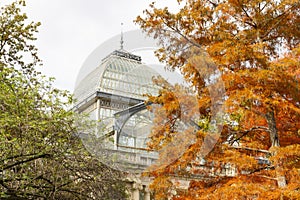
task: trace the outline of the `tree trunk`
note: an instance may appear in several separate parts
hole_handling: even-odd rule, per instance
[[[271,147],[279,147],[280,145],[278,135],[278,131],[277,131],[275,118],[274,111],[272,110],[267,113],[266,114],[266,118],[270,132],[270,135]],[[279,166],[275,166],[275,168],[277,179],[277,183],[280,188],[286,187],[286,180],[283,170],[282,172],[282,168],[278,165]],[[276,155],[276,152],[275,153]]]
[[[274,115],[274,111],[272,110],[266,113],[266,118],[270,132],[270,139],[272,148],[274,146],[278,147],[280,146],[279,142],[278,133],[276,126],[275,116]]]

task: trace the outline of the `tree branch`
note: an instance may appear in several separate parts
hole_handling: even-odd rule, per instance
[[[251,129],[243,131],[233,131],[230,133],[234,133],[236,134],[241,133],[241,135],[237,138],[233,140],[230,144],[232,145],[234,142],[238,142],[238,141],[249,133],[253,131],[265,131],[270,132],[270,129],[268,127],[260,126],[255,126],[251,128]]]
[[[35,155],[37,154],[32,154],[34,153],[30,154],[21,154],[8,157],[6,157],[6,158],[1,160],[0,162],[3,162],[7,160],[15,159],[21,157],[26,157]]]
[[[206,0],[215,8],[220,4],[215,3],[210,0]]]
[[[269,166],[261,167],[250,172],[250,174],[252,174],[263,170],[270,169],[274,169],[276,168],[272,165],[273,166]]]
[[[42,155],[38,155],[28,159],[20,161],[17,162],[6,166],[1,169],[0,168],[0,172],[4,172],[3,171],[14,167],[25,163],[30,162],[37,159],[42,158],[49,158],[52,156],[49,154],[40,154]]]
[[[231,148],[245,150],[252,151],[263,152],[261,153],[271,154],[271,152],[267,150],[260,149],[256,149],[248,147],[237,147],[231,146]]]

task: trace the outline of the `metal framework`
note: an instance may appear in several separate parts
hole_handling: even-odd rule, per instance
[[[84,77],[75,89],[74,95],[78,102],[75,106],[75,110],[81,113],[87,113],[91,119],[100,121],[99,126],[103,127],[99,133],[99,137],[109,137],[114,139],[110,147],[112,151],[123,152],[129,159],[128,161],[139,167],[144,166],[144,168],[154,162],[157,156],[154,152],[150,152],[146,151],[146,147],[147,137],[150,132],[150,128],[152,120],[152,114],[146,109],[145,98],[145,94],[157,95],[158,91],[158,87],[153,84],[152,77],[160,75],[152,69],[141,62],[141,57],[132,54],[122,49],[113,52],[102,60],[101,64],[94,69],[91,73]],[[107,140],[108,144],[112,140]]]

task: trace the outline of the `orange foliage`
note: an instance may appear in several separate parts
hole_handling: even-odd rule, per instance
[[[178,200],[185,199],[300,199],[300,184],[299,180],[300,160],[300,94],[299,90],[300,80],[300,0],[250,0],[176,0],[182,7],[177,13],[172,13],[166,8],[157,8],[155,2],[151,4],[144,17],[139,17],[135,20],[142,28],[159,40],[162,47],[155,54],[169,69],[179,69],[191,87],[173,86],[160,78],[155,82],[163,87],[158,97],[151,96],[148,100],[161,105],[156,111],[155,127],[150,136],[149,148],[159,150],[160,158],[158,165],[153,168],[154,183],[151,187],[157,195],[155,199],[164,199],[160,191],[169,191],[168,196]],[[172,182],[157,184],[159,179],[188,177],[192,180],[188,190],[178,189]],[[223,173],[225,164],[235,167],[236,173],[230,176]]]

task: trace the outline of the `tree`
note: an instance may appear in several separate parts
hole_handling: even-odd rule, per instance
[[[108,167],[97,160],[85,150],[78,135],[80,127],[76,126],[76,118],[81,118],[86,128],[93,127],[93,122],[86,121],[83,116],[77,116],[70,108],[72,104],[72,96],[66,91],[62,91],[53,87],[53,78],[48,79],[35,69],[41,62],[37,54],[37,49],[33,43],[36,39],[34,36],[40,23],[28,22],[26,14],[21,14],[21,7],[25,5],[25,1],[20,0],[1,8],[0,25],[0,199],[123,199],[125,195],[125,186],[121,178],[123,174]]]
[[[163,87],[158,97],[151,96],[150,101],[163,105],[156,113],[160,113],[155,120],[156,125],[150,136],[149,148],[160,151],[160,158],[164,158],[175,152],[171,144],[177,137],[183,137],[188,133],[178,128],[179,121],[186,121],[187,116],[199,125],[193,139],[180,155],[175,159],[155,168],[149,175],[155,177],[152,187],[158,199],[163,199],[170,195],[177,199],[300,199],[300,156],[299,152],[300,144],[300,94],[299,89],[300,73],[300,3],[296,0],[255,0],[251,1],[235,0],[177,0],[181,7],[177,13],[171,13],[168,8],[157,8],[155,3],[150,4],[150,8],[144,11],[144,16],[138,16],[136,22],[150,35],[159,40],[162,47],[156,51],[156,55],[170,69],[178,69],[190,84],[189,88],[167,85],[163,80],[156,81]],[[202,179],[195,179],[191,182],[187,193],[178,189],[172,177],[180,175],[195,177],[201,173]],[[228,163],[238,172],[232,177],[220,173]],[[196,98],[196,105],[188,108],[184,102],[190,102],[190,98]],[[217,121],[217,126],[211,123],[212,120]],[[204,158],[205,164],[199,163]],[[206,147],[207,152],[203,153]]]

